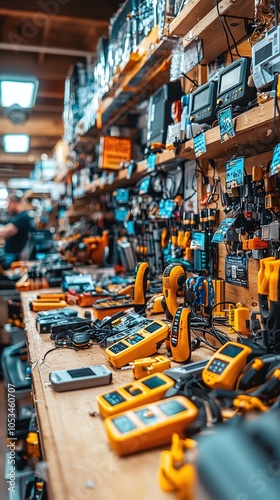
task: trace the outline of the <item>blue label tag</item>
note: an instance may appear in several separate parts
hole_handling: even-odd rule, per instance
[[[280,167],[280,143],[276,145],[273,150],[273,155],[271,164],[270,169],[270,176],[274,175],[279,173]]]
[[[231,106],[221,110],[218,114],[218,122],[220,129],[220,138],[221,142],[224,142],[233,137],[236,135],[234,129],[234,125],[232,119],[232,110]]]
[[[244,157],[240,157],[234,159],[227,162],[226,163],[225,168],[226,166],[226,188],[229,189],[240,186],[244,184]]]
[[[156,154],[152,154],[152,153],[148,156],[147,161],[147,170],[151,171],[155,170],[156,164]]]
[[[205,153],[206,153],[206,143],[205,134],[203,133],[200,134],[193,138],[194,150],[195,156],[198,157]]]

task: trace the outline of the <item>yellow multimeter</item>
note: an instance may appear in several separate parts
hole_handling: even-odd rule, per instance
[[[162,321],[158,320],[150,323],[141,328],[139,324],[139,330],[106,348],[105,353],[110,363],[117,368],[120,368],[132,361],[138,358],[153,355],[157,350],[157,346],[163,342],[168,335],[169,326]]]
[[[163,398],[166,391],[175,385],[175,381],[162,373],[156,373],[148,376],[136,382],[133,382],[120,387],[115,390],[104,393],[97,396],[97,401],[100,414],[104,417],[112,416],[122,412],[139,406],[145,404],[157,401]]]
[[[198,414],[198,409],[192,402],[183,396],[177,396],[146,405],[122,413],[116,416],[106,418],[104,422],[109,441],[113,449],[120,455],[125,455],[171,443],[172,435],[175,431],[180,437],[184,437],[184,431],[196,418]]]
[[[238,379],[243,369],[249,361],[249,357],[252,353],[252,348],[246,345],[233,342],[228,342],[220,348],[209,361],[202,372],[202,379],[205,384],[212,389],[220,388],[230,390],[235,388]]]
[[[191,358],[191,344],[190,325],[191,309],[188,307],[180,306],[177,310],[173,319],[170,336],[170,346],[173,359],[177,362],[189,362]]]

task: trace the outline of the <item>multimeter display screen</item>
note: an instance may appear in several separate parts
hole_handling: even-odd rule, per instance
[[[90,368],[81,368],[79,369],[67,370],[67,372],[72,378],[76,378],[85,377],[96,375]]]
[[[155,323],[153,323],[150,325],[145,327],[145,330],[149,332],[149,333],[153,333],[154,332],[160,328],[160,325],[159,324],[154,322]]]
[[[151,389],[153,389],[157,387],[159,387],[165,384],[166,382],[159,377],[157,376],[155,376],[146,381],[142,381],[142,384]]]
[[[175,400],[165,403],[159,405],[159,407],[162,411],[164,413],[168,416],[172,416],[182,412],[186,410],[186,407],[182,405],[177,401],[173,401]]]
[[[208,106],[209,98],[209,89],[207,86],[207,88],[197,93],[194,97],[193,109],[196,110],[206,106],[207,104]]]
[[[230,70],[223,75],[221,76],[220,87],[219,92],[222,93],[235,86],[238,85],[240,78],[241,65],[237,65],[236,67],[231,70]]]
[[[135,429],[136,429],[136,427],[133,423],[128,417],[124,416],[120,417],[118,417],[114,419],[113,420],[114,424],[119,431],[119,432],[123,434],[131,431]]]
[[[234,358],[241,352],[243,351],[243,348],[241,347],[236,346],[232,345],[228,345],[223,349],[219,352],[222,354],[229,357]]]

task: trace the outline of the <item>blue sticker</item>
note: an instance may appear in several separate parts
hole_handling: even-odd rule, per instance
[[[274,175],[279,173],[280,167],[280,143],[276,145],[273,150],[273,155],[271,164],[270,169],[270,176]]]
[[[156,164],[156,154],[151,153],[148,157],[147,160],[147,168],[150,172],[151,171],[155,170]]]
[[[143,195],[148,193],[149,188],[150,184],[150,178],[144,178],[140,184],[139,189],[139,195]]]
[[[204,251],[205,249],[205,233],[194,231],[193,233],[192,231],[191,243],[190,248],[194,250],[200,250]]]
[[[227,162],[226,163],[225,168],[226,166],[226,189],[230,189],[244,184],[244,157],[240,157],[234,159]]]
[[[233,137],[236,135],[234,129],[234,125],[232,119],[232,110],[231,106],[221,110],[218,114],[218,122],[220,129],[220,138],[221,142],[224,142]]]
[[[206,153],[206,144],[205,133],[202,133],[193,138],[194,150],[195,156],[198,157],[205,153]]]
[[[212,243],[220,243],[223,241],[226,234],[230,228],[235,222],[237,218],[225,218],[220,224],[214,235],[212,239]]]

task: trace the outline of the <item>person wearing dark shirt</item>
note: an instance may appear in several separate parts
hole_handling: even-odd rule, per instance
[[[6,268],[10,266],[12,262],[20,259],[20,255],[28,240],[30,232],[32,231],[32,219],[23,208],[21,198],[15,195],[11,195],[8,201],[8,213],[11,218],[8,223],[0,228],[0,238],[5,239],[3,262]]]

